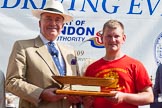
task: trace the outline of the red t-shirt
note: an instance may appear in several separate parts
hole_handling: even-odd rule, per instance
[[[85,76],[95,77],[106,78],[117,78],[118,80],[118,86],[120,91],[128,93],[137,93],[143,90],[145,87],[152,86],[152,83],[145,68],[142,63],[136,60],[125,55],[121,58],[113,61],[106,61],[102,58],[90,65],[87,69],[85,73]],[[123,102],[124,103],[114,104],[112,103],[106,99],[101,97],[99,99],[99,97],[94,99],[93,108],[138,108],[138,106],[137,106]]]

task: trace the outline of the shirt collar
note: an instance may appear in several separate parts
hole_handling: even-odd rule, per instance
[[[44,44],[46,45],[49,41],[50,40],[47,40],[40,32],[40,37]],[[52,41],[55,43],[56,43],[56,41]]]

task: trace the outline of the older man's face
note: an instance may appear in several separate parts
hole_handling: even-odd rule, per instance
[[[39,22],[40,31],[45,38],[50,41],[51,41],[55,40],[60,33],[63,27],[64,23],[63,24],[64,20],[63,17],[61,15],[49,13],[43,13],[41,16],[41,18]]]

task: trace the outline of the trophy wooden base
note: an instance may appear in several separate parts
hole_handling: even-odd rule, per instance
[[[92,92],[88,91],[74,90],[56,90],[55,93],[58,94],[62,94],[73,95],[86,96],[100,96],[103,97],[101,96],[107,97],[111,97],[115,96],[115,93],[105,92]]]

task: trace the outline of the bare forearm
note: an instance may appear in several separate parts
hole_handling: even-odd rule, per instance
[[[151,93],[145,92],[141,92],[143,93],[133,94],[125,93],[125,95],[123,101],[131,104],[138,105],[145,105],[153,102],[154,98],[153,99],[153,94]]]

